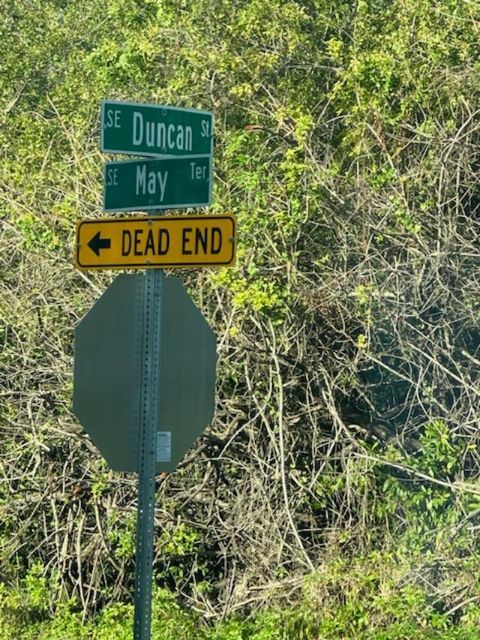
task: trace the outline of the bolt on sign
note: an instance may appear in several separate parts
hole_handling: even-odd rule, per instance
[[[226,266],[233,264],[235,256],[235,218],[230,215],[200,216],[189,216],[111,218],[96,220],[82,220],[77,225],[77,245],[75,266],[80,269],[131,269],[163,267]]]
[[[192,158],[170,158],[109,162],[104,165],[104,209],[106,212],[201,207],[211,204],[212,165],[210,156]]]
[[[213,115],[209,112],[182,108],[113,101],[103,101],[101,109],[101,150],[105,152],[147,156],[176,156],[213,155]]]

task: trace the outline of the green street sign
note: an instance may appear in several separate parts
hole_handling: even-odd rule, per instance
[[[120,211],[151,210],[208,206],[211,201],[212,165],[210,156],[199,157],[137,160],[106,163],[104,169],[104,210],[109,212]]]
[[[165,106],[113,101],[103,101],[101,109],[101,151],[146,156],[175,156],[212,155],[213,139],[213,113],[204,111]]]

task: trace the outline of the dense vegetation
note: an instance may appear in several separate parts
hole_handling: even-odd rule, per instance
[[[479,399],[480,393],[480,7],[477,0],[94,0],[0,0],[0,506],[0,637],[5,639],[130,638],[136,492],[135,477],[110,471],[71,413],[73,331],[76,323],[115,276],[111,273],[81,273],[72,269],[74,222],[84,217],[101,217],[102,157],[98,149],[100,99],[113,98],[207,109],[216,114],[214,212],[235,212],[240,230],[238,261],[233,269],[185,271],[180,275],[217,334],[219,349],[217,417],[173,475],[159,480],[155,558],[155,638],[341,639],[477,638],[480,621],[479,551],[480,501]]]

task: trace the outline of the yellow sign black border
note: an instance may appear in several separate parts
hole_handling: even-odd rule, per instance
[[[76,223],[76,242],[74,266],[81,271],[92,270],[115,270],[119,269],[126,270],[132,270],[156,268],[183,268],[231,266],[235,262],[236,246],[236,217],[230,214],[221,215],[194,215],[172,216],[113,217],[97,219],[85,219]],[[201,224],[207,221],[218,222],[231,222],[231,231],[228,239],[231,245],[231,251],[226,259],[218,261],[181,262],[177,260],[169,262],[153,262],[143,257],[136,263],[117,262],[113,263],[100,263],[95,260],[88,260],[82,255],[85,251],[86,244],[81,242],[82,231],[85,226],[93,227],[92,233],[101,232],[101,227],[114,224],[127,226],[144,225],[148,226],[160,223],[170,225],[178,222],[182,224],[189,223],[194,225],[196,221]],[[89,251],[94,252],[89,246]]]

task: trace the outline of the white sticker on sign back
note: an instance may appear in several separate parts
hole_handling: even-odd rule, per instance
[[[171,431],[158,431],[157,434],[156,461],[157,462],[171,462]]]

